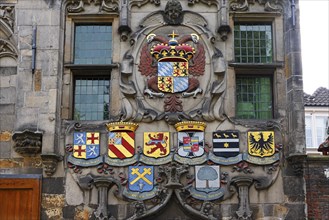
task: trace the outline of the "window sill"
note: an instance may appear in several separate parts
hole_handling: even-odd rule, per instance
[[[231,67],[240,68],[245,68],[262,69],[272,69],[280,67],[283,67],[283,62],[269,63],[242,63],[230,62],[227,64]]]
[[[119,64],[117,63],[113,63],[115,64],[65,64],[64,67],[69,69],[76,70],[111,70],[119,67]]]

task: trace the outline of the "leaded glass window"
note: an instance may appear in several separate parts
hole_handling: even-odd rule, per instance
[[[74,79],[74,120],[105,120],[109,119],[109,104],[110,100],[109,93],[110,81],[109,77],[105,76],[98,76],[100,77],[92,76],[76,76]]]
[[[271,25],[265,24],[252,24],[248,23],[246,24],[235,24],[234,29],[234,45],[235,61],[239,63],[273,63],[272,38],[272,29]]]
[[[272,108],[272,81],[270,76],[255,76],[237,75],[236,84],[236,98],[237,102],[236,111],[236,117],[243,119],[270,119],[273,117]]]
[[[75,25],[75,33],[74,56],[74,64],[111,64],[112,54],[112,25]]]

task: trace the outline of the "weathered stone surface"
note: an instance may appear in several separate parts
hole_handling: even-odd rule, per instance
[[[75,212],[74,219],[79,220],[87,220],[92,218],[94,210],[88,207],[84,206],[79,206],[75,208]]]
[[[80,205],[84,202],[83,193],[71,174],[67,174],[69,175],[66,175],[66,181],[65,179],[66,184],[65,188],[66,196],[65,194],[67,204],[72,206],[76,205]],[[86,198],[89,203],[89,198]],[[88,194],[89,196],[89,193]]]
[[[5,76],[0,76],[0,87],[15,87],[16,85],[16,75],[9,75]]]
[[[17,101],[15,99],[16,97],[16,88],[14,87],[8,87],[6,88],[0,88],[0,104],[13,104]]]
[[[0,131],[0,142],[7,142],[11,141],[12,132],[8,131]]]
[[[0,159],[0,167],[3,168],[16,168],[23,167],[23,163],[22,159]]]
[[[1,159],[6,158],[10,158],[11,156],[11,143],[7,141],[8,142],[1,141],[0,139],[0,157]]]
[[[61,177],[58,177],[54,178],[43,178],[42,181],[42,192],[46,194],[64,194],[64,179]]]
[[[40,157],[24,157],[24,167],[38,168],[42,168],[42,161]]]
[[[50,209],[63,208],[65,204],[65,198],[63,194],[45,194],[45,192],[42,196],[42,202],[41,204],[43,209]]]
[[[0,77],[12,75],[16,75],[17,73],[17,67],[1,67],[0,70]]]

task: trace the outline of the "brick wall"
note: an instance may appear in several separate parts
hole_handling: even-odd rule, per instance
[[[329,169],[329,156],[313,155],[308,155],[306,167],[305,172],[306,188],[307,192],[308,219],[311,220],[329,219],[329,178],[326,177],[324,173],[325,169]]]

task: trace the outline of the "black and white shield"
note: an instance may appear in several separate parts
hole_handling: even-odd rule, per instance
[[[239,135],[238,131],[215,131],[217,132],[213,132],[213,152],[215,156],[228,158],[230,157],[234,157],[238,155],[239,155]]]

